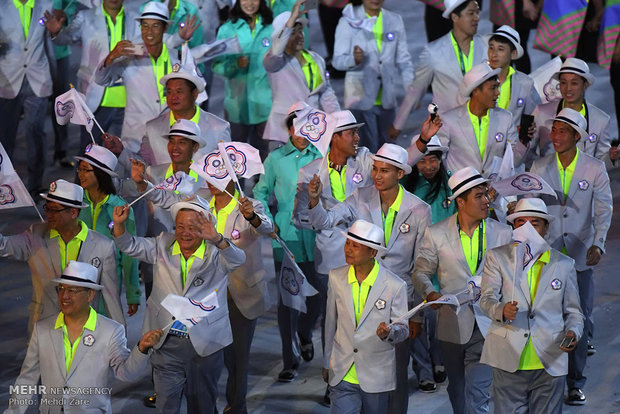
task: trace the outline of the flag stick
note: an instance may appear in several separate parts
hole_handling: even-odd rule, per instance
[[[88,132],[91,138],[93,145],[96,145],[94,138],[94,137],[91,131],[87,129]]]
[[[164,331],[172,326],[176,320],[174,320],[172,321],[164,327],[163,326],[162,331]]]
[[[223,191],[238,203],[240,204],[241,202],[233,195],[225,189]]]
[[[80,102],[80,103],[83,108],[83,109],[93,121],[97,127],[98,127],[102,134],[106,133],[105,132],[100,125],[96,119],[94,115],[88,106],[87,106],[79,92],[76,89],[76,95],[78,100],[79,98]],[[71,83],[69,84],[71,88],[75,89],[75,88]],[[93,139],[93,144],[94,142],[94,137]],[[92,138],[92,133],[91,136]]]
[[[145,192],[141,195],[126,206],[125,209],[130,207],[138,201],[144,197],[148,194],[155,190],[158,187],[153,187]]]

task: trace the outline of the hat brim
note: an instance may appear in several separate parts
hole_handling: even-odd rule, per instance
[[[479,185],[490,182],[492,180],[483,178],[479,178],[474,180],[473,180],[457,190],[458,191],[452,194],[452,195],[447,198],[451,201],[452,201],[457,197],[466,191]]]
[[[195,211],[199,213],[204,213],[212,219],[214,226],[216,223],[216,219],[211,212],[207,209],[202,208],[193,203],[182,201],[183,202],[178,202],[172,205],[170,209],[173,219],[175,222],[178,212],[183,209],[187,209]]]
[[[374,155],[376,154],[371,154],[370,156],[374,161],[378,161],[387,163],[395,166],[398,168],[402,169],[407,175],[411,173],[412,171],[412,167],[407,164],[403,164],[391,159],[379,156]]]
[[[564,123],[568,125],[578,132],[580,135],[581,139],[587,139],[589,135],[588,132],[581,128],[577,126],[567,122],[563,119],[553,118],[554,119],[549,119],[545,121],[545,125],[550,128],[551,128],[554,122],[556,121]]]
[[[74,159],[85,162],[92,166],[97,168],[103,171],[109,175],[117,179],[118,175],[118,174],[112,170],[108,169],[110,168],[105,168],[99,165],[95,164],[90,160],[82,156],[75,156]]]
[[[560,69],[559,71],[554,73],[551,77],[551,78],[556,80],[559,81],[559,76],[563,73],[568,73],[577,75],[583,78],[588,82],[589,86],[593,85],[595,80],[595,78],[593,74],[589,73],[583,73],[568,69],[568,70],[564,69]]]
[[[467,0],[463,0],[461,1],[456,3],[449,8],[445,8],[447,9],[442,13],[442,17],[446,19],[450,19],[450,15],[453,11]]]
[[[525,211],[521,212],[516,212],[507,216],[506,220],[512,224],[514,223],[514,220],[520,217],[536,217],[541,218],[546,220],[550,223],[554,220],[554,216],[548,214],[529,211]]]
[[[351,236],[346,232],[341,230],[341,234],[347,238],[360,244],[364,245],[373,249],[379,251],[383,252],[387,250],[387,248],[381,245],[381,246],[376,245],[369,241],[364,240],[359,238],[355,238]]]
[[[48,197],[48,193],[40,193],[39,196],[44,199],[53,202],[69,207],[71,207],[80,209],[88,207],[89,205],[83,202],[82,201],[79,205],[68,202],[63,201],[56,198],[52,198]]]
[[[495,33],[488,34],[483,36],[483,38],[484,42],[488,45],[490,38],[494,36],[500,36],[508,40],[515,48],[517,52],[517,56],[514,60],[520,59],[524,54],[524,50],[520,43],[515,42],[514,39],[511,38],[502,33],[498,33],[494,32]]]
[[[198,93],[201,93],[205,91],[206,81],[197,76],[185,73],[177,72],[172,72],[167,74],[160,79],[160,84],[165,87],[168,80],[173,79],[184,79],[190,82],[196,86]]]
[[[486,74],[481,78],[471,85],[470,85],[465,89],[461,91],[460,91],[462,96],[466,98],[470,97],[471,94],[474,89],[482,84],[494,76],[498,76],[501,71],[502,70],[500,68],[496,68]]]
[[[351,129],[358,128],[365,125],[365,123],[361,122],[363,123],[357,123],[344,125],[339,127],[336,127],[333,132],[334,133],[335,133]]]
[[[146,19],[163,21],[169,25],[173,23],[173,20],[162,18],[164,17],[161,17],[153,15],[149,15],[143,16],[142,15],[135,18],[134,19],[134,20],[139,22],[140,21]]]
[[[206,142],[202,140],[197,140],[197,136],[175,132],[176,133],[170,134],[170,133],[162,135],[162,137],[167,139],[171,136],[180,136],[191,140],[195,142],[199,145],[199,148],[203,148],[206,146]],[[200,136],[199,139],[201,138]]]
[[[76,281],[59,278],[56,278],[51,280],[52,283],[68,285],[89,288],[95,290],[102,290],[103,286],[102,285],[93,283]]]

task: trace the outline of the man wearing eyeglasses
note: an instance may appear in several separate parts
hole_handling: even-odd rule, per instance
[[[29,327],[31,333],[36,320],[47,318],[60,311],[51,279],[61,275],[70,260],[76,260],[94,265],[98,272],[98,281],[103,288],[95,293],[92,303],[93,309],[124,325],[125,321],[121,306],[116,269],[117,258],[113,241],[102,235],[87,228],[85,224],[78,219],[80,209],[87,207],[83,200],[83,189],[77,185],[61,179],[51,183],[47,194],[40,194],[47,201],[44,206],[47,222],[35,225],[21,234],[10,236],[0,235],[0,257],[9,257],[19,260],[27,261],[32,275],[33,292],[30,306]]]
[[[147,331],[134,348],[128,349],[123,326],[97,313],[89,304],[103,287],[97,283],[99,277],[97,268],[87,263],[70,261],[60,277],[51,281],[56,287],[57,299],[60,310],[58,314],[37,322],[28,349],[20,374],[16,381],[13,394],[9,400],[8,413],[25,412],[40,393],[40,411],[51,412],[73,412],[76,405],[88,407],[88,411],[111,412],[109,379],[111,372],[119,381],[136,381],[147,366],[149,351],[162,337],[163,331],[159,329]],[[38,393],[31,393],[36,388]]]

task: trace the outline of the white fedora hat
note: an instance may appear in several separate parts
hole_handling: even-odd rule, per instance
[[[520,36],[516,30],[511,27],[507,25],[504,25],[500,27],[494,32],[483,37],[488,46],[489,40],[494,36],[500,36],[506,38],[515,48],[517,52],[517,59],[521,58],[524,54],[524,50],[520,43]]]
[[[201,134],[201,131],[198,125],[194,122],[190,120],[182,119],[178,119],[170,128],[169,132],[163,135],[163,137],[167,138],[171,136],[179,136],[184,137],[193,141],[199,144],[199,148],[202,148],[206,146],[206,142]]]
[[[583,116],[579,112],[574,110],[570,108],[563,108],[554,118],[546,121],[546,125],[550,127],[552,126],[553,122],[558,121],[566,123],[579,133],[582,139],[588,139],[588,133],[586,130],[587,126],[587,122]]]
[[[453,194],[449,197],[449,200],[453,200],[464,192],[472,188],[490,181],[489,179],[485,179],[477,170],[471,167],[466,167],[459,170],[452,175],[448,180],[448,184]]]
[[[572,73],[578,75],[582,77],[591,85],[595,82],[595,78],[590,72],[588,64],[584,61],[580,59],[576,58],[567,58],[562,65],[560,70],[552,75],[553,79],[559,80],[560,75],[563,73]]]
[[[489,79],[499,74],[501,70],[500,68],[493,69],[486,63],[482,63],[472,67],[470,71],[465,74],[459,86],[459,91],[463,97],[469,97],[474,89]]]
[[[209,207],[209,203],[205,200],[199,196],[195,196],[190,199],[173,204],[170,210],[174,220],[176,221],[176,218],[179,211],[183,209],[188,209],[193,210],[199,213],[204,213],[208,217],[215,222],[215,218],[211,212]]]
[[[384,232],[379,226],[364,220],[359,219],[355,221],[347,231],[348,232],[340,231],[347,238],[376,250],[381,251],[385,251],[384,242]]]
[[[84,287],[96,290],[102,290],[102,285],[98,284],[98,271],[96,267],[88,263],[81,262],[70,260],[59,278],[52,279],[51,282],[53,283]]]
[[[524,198],[519,200],[515,208],[514,212],[506,217],[506,220],[512,224],[516,218],[523,217],[537,217],[542,218],[550,222],[554,220],[554,216],[548,214],[547,206],[542,199],[536,198]]]
[[[190,82],[196,86],[198,93],[205,91],[206,82],[204,79],[189,71],[184,68],[178,64],[172,66],[172,71],[161,78],[159,82],[165,87],[168,80],[173,79],[184,79]]]
[[[351,111],[347,110],[343,110],[341,111],[337,111],[332,113],[331,115],[336,118],[336,127],[333,132],[334,133],[363,126],[366,123],[359,123],[354,116]]]
[[[135,18],[135,20],[139,21],[143,19],[147,19],[160,20],[169,24],[171,21],[169,17],[169,12],[167,2],[164,3],[160,1],[151,1],[146,4],[142,10],[140,16]]]
[[[450,19],[450,15],[454,9],[455,9],[462,4],[471,0],[444,0],[444,5],[445,9],[442,14],[442,17],[446,19]]]
[[[100,169],[113,177],[119,176],[114,171],[117,165],[118,161],[117,157],[105,147],[97,145],[90,144],[86,147],[84,155],[74,157],[75,159],[80,160]]]
[[[271,36],[273,40],[273,38],[278,37],[284,28],[291,15],[291,11],[286,11],[274,17],[272,24],[273,31]],[[307,18],[299,17],[295,20],[295,24],[301,24],[302,28],[306,26],[308,22]]]
[[[396,144],[388,143],[384,143],[381,147],[376,154],[371,154],[370,156],[373,160],[387,163],[395,166],[405,171],[405,175],[411,173],[412,167],[408,163],[408,154],[406,150],[402,147]]]
[[[67,206],[81,209],[89,206],[83,202],[83,191],[82,187],[76,184],[68,182],[62,179],[51,182],[50,184],[48,193],[39,195],[44,199]]]
[[[437,135],[433,135],[430,139],[426,145],[427,145],[427,151],[426,155],[427,155],[431,152],[439,151],[443,154],[444,154],[448,151],[448,147],[442,145]],[[412,138],[412,144],[418,141],[419,139],[419,133]]]

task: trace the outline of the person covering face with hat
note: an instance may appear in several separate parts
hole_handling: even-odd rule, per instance
[[[388,129],[388,136],[393,139],[399,135],[412,109],[419,107],[422,98],[430,85],[433,92],[432,101],[438,105],[440,115],[462,104],[466,100],[456,92],[461,81],[466,73],[470,71],[472,67],[484,61],[487,56],[487,49],[483,37],[477,34],[480,9],[478,2],[474,0],[444,0],[445,9],[442,16],[452,22],[452,29],[449,33],[426,45],[420,55],[414,74],[414,79],[411,85],[407,87],[406,94],[399,108],[392,126]]]
[[[264,58],[263,63],[268,75],[272,93],[273,101],[263,137],[264,139],[284,142],[288,141],[288,135],[282,126],[288,112],[288,108],[296,102],[302,101],[315,108],[320,108],[325,112],[329,113],[341,110],[338,100],[330,84],[329,78],[325,69],[325,61],[318,53],[304,49],[304,27],[308,24],[299,8],[304,4],[305,0],[298,0],[294,5],[291,11],[284,12],[274,19],[271,46]]]
[[[418,250],[412,277],[416,292],[429,302],[438,299],[441,295],[463,291],[471,280],[479,285],[474,278],[482,272],[486,251],[510,242],[513,234],[508,226],[488,218],[489,206],[487,180],[475,168],[467,167],[453,173],[448,182],[453,194],[449,198],[456,206],[456,214],[427,228]],[[448,392],[454,413],[488,413],[489,389],[491,382],[491,368],[479,362],[489,321],[481,312],[477,304],[470,303],[462,305],[458,314],[449,306],[439,306],[437,318],[437,335],[449,381]],[[436,273],[439,285],[439,292],[433,287],[432,278]]]
[[[318,230],[333,229],[339,222],[350,223],[358,219],[367,220],[383,229],[386,250],[380,254],[378,260],[408,284],[408,303],[413,304],[413,287],[410,277],[417,252],[424,231],[431,221],[431,208],[417,197],[407,191],[399,184],[400,180],[413,169],[408,164],[408,154],[405,149],[395,144],[384,144],[376,154],[370,156],[374,161],[371,174],[375,186],[359,187],[343,201],[328,209],[320,202],[322,187],[319,177],[315,175],[308,185],[309,202],[308,207],[308,216],[314,228]],[[390,400],[390,412],[406,412],[408,395],[407,369],[409,358],[409,341],[407,340],[396,346],[397,376],[397,386]]]
[[[565,377],[568,371],[568,352],[574,349],[582,334],[584,317],[581,311],[575,269],[573,260],[552,248],[531,259],[536,262],[525,271],[515,271],[517,255],[522,252],[514,242],[488,250],[482,274],[482,294],[479,306],[492,321],[480,361],[493,367],[494,408],[497,413],[517,412],[521,407],[529,407],[530,412],[543,413],[561,413]],[[532,227],[532,235],[521,242],[535,244],[534,239],[544,238],[554,217],[548,213],[544,202],[537,198],[525,198],[518,202],[513,213],[507,216],[507,220],[517,229],[529,223]],[[564,343],[565,338],[572,342]]]
[[[152,361],[157,413],[179,412],[181,401],[180,395],[185,394],[187,400],[188,412],[210,413],[215,411],[217,395],[217,383],[223,364],[223,348],[232,342],[232,334],[228,315],[227,296],[228,274],[243,264],[246,258],[245,253],[217,231],[215,220],[206,201],[198,196],[191,199],[173,204],[171,211],[175,224],[175,233],[163,232],[157,237],[134,237],[127,233],[124,225],[129,215],[126,207],[115,207],[113,233],[117,247],[123,252],[140,260],[154,265],[153,290],[147,301],[147,311],[142,330],[163,329],[164,335],[154,347]],[[160,303],[170,293],[200,301],[215,292],[217,297],[217,305],[207,316],[188,326],[173,317]]]
[[[463,78],[459,86],[459,93],[464,97],[469,99],[466,103],[447,112],[442,117],[443,127],[436,133],[442,144],[448,147],[446,166],[452,172],[457,171],[467,166],[473,167],[486,177],[493,173],[491,169],[495,157],[503,158],[507,144],[512,146],[515,167],[520,166],[528,148],[528,144],[520,141],[510,112],[496,107],[499,91],[498,75],[501,69],[492,69],[486,62],[473,67]]]
[[[59,179],[51,183],[48,192],[39,196],[46,200],[43,208],[47,218],[45,223],[36,224],[21,234],[10,236],[0,235],[0,257],[9,257],[19,260],[27,261],[32,275],[33,292],[29,320],[29,332],[31,332],[36,321],[53,315],[59,310],[51,278],[60,276],[70,260],[76,260],[91,264],[97,268],[99,283],[104,287],[96,293],[92,305],[95,310],[124,325],[125,321],[122,310],[116,264],[117,258],[113,242],[104,236],[88,228],[84,222],[79,219],[80,210],[89,206],[83,200],[83,189],[78,185]]]
[[[586,121],[583,129],[588,133],[578,141],[577,146],[581,152],[604,161],[607,170],[618,166],[617,161],[620,157],[620,151],[617,147],[611,147],[610,116],[599,108],[586,101],[585,94],[588,87],[594,83],[595,77],[591,74],[587,63],[577,58],[568,58],[562,65],[561,69],[552,75],[552,79],[558,80],[562,99],[537,106],[533,113],[537,127],[538,151],[541,157],[554,153],[554,146],[550,134],[550,125],[546,122],[558,115],[563,108],[568,108],[579,112]]]
[[[56,412],[73,410],[76,400],[90,409],[111,414],[110,393],[83,393],[79,390],[88,387],[109,387],[110,374],[122,381],[129,382],[138,380],[147,366],[149,349],[159,341],[163,332],[159,329],[146,332],[131,350],[126,347],[125,329],[122,325],[97,313],[89,304],[93,302],[96,293],[104,288],[98,283],[99,275],[97,268],[88,263],[70,260],[59,278],[51,280],[56,290],[60,313],[36,322],[20,374],[15,382],[15,386],[33,388],[40,384],[50,393],[55,389],[65,389],[64,394],[51,399],[49,395],[25,394],[12,394],[7,413],[25,412],[27,407],[41,399],[40,406],[41,411]]]
[[[385,238],[381,227],[361,219],[355,221],[347,231],[342,233],[346,239],[344,250],[347,265],[330,270],[329,277],[325,349],[323,363],[323,378],[330,385],[331,413],[360,412],[377,414],[389,412],[388,403],[390,392],[396,388],[396,376],[397,362],[394,346],[405,340],[408,335],[407,321],[395,321],[407,311],[407,288],[402,279],[393,273],[375,257],[385,252],[384,242]]]
[[[581,151],[578,147],[578,142],[588,138],[587,122],[580,113],[570,108],[564,108],[548,124],[551,128],[550,136],[555,152],[537,160],[532,164],[531,172],[540,176],[552,186],[557,196],[541,195],[551,214],[556,218],[550,225],[547,239],[552,247],[563,252],[575,260],[581,305],[585,320],[584,335],[574,351],[569,354],[569,372],[567,378],[569,404],[581,405],[587,402],[582,390],[587,378],[582,374],[585,367],[588,343],[593,333],[592,311],[594,298],[593,266],[597,265],[605,249],[605,242],[611,222],[613,203],[609,179],[603,162]]]

